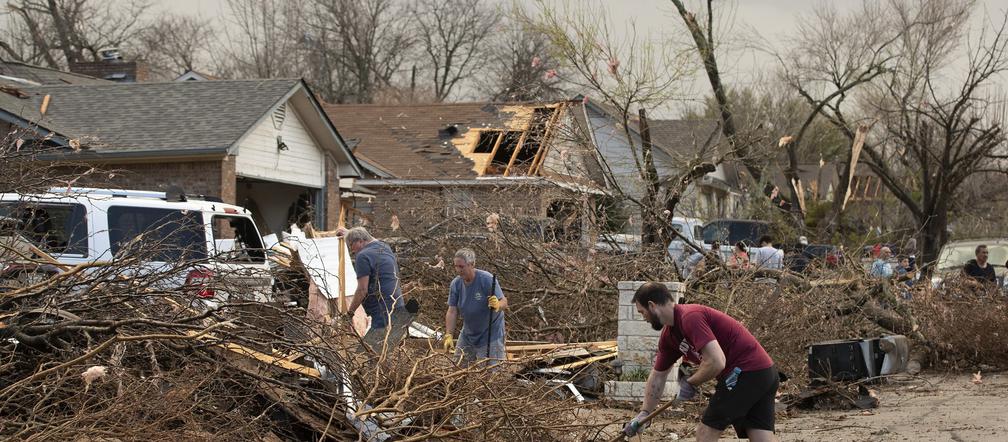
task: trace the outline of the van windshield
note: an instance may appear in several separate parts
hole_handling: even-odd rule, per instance
[[[139,254],[147,260],[159,262],[175,262],[207,259],[207,241],[201,213],[197,211],[123,206],[111,206],[108,210],[109,237],[113,256],[125,254]]]

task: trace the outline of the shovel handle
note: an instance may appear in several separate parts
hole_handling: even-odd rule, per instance
[[[639,421],[639,423],[643,425],[651,420],[659,414],[670,407],[678,401],[673,399],[658,407],[656,409]],[[615,437],[609,440],[609,442],[619,442],[624,440],[627,436],[621,431]]]

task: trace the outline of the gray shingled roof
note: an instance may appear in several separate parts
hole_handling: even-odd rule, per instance
[[[13,61],[0,61],[0,75],[20,78],[43,85],[91,84],[108,84],[112,82],[103,79],[95,78],[90,76],[57,70]],[[21,84],[18,82],[13,82],[7,81],[4,83],[13,84]]]
[[[192,152],[224,151],[233,144],[276,104],[300,83],[296,78],[270,80],[244,80],[117,84],[99,85],[40,86],[21,89],[32,96],[30,100],[36,102],[47,93],[51,97],[49,106],[41,125],[54,128],[69,137],[81,139],[82,143],[96,153],[151,152],[161,151]]]

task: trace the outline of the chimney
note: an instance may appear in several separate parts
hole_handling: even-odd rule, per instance
[[[112,81],[127,83],[148,81],[149,71],[144,64],[136,61],[126,62],[117,48],[109,48],[99,51],[100,61],[69,63],[70,72]]]

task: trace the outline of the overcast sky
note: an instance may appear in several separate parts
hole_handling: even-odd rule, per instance
[[[742,36],[733,41],[729,41],[730,56],[720,55],[719,64],[727,79],[733,86],[744,86],[760,81],[760,73],[770,71],[775,60],[761,51],[742,48],[751,44],[769,45],[778,49],[786,48],[787,39],[794,34],[798,20],[810,14],[824,2],[811,0],[721,0],[714,3],[721,16],[716,29],[722,35]],[[671,33],[685,32],[680,19],[671,2],[667,0],[609,0],[600,2],[608,11],[614,31],[625,30],[628,23],[633,23],[640,35],[650,35],[656,38],[668,38]],[[165,0],[158,3],[157,8],[177,13],[198,14],[209,18],[228,17],[228,8],[225,0]],[[974,16],[974,27],[978,29],[986,15],[1002,16],[1008,6],[1008,0],[979,0],[980,12]],[[700,95],[704,95],[709,87],[704,76],[698,76],[691,88]],[[860,4],[860,0],[832,0],[832,4],[841,10],[855,8]],[[534,7],[536,0],[518,0]],[[687,0],[687,4],[698,9],[698,2]],[[575,2],[592,3],[592,0],[574,0]],[[506,4],[511,0],[495,0]],[[1008,84],[1002,79],[1001,85]]]

